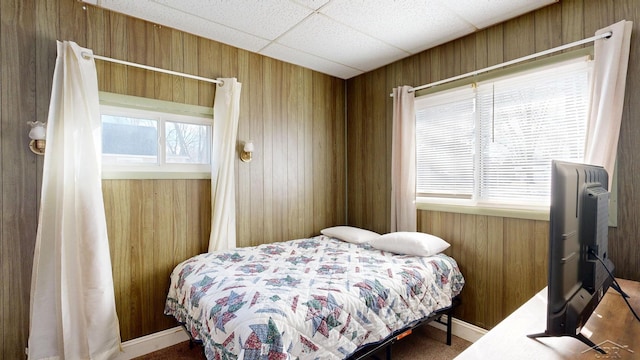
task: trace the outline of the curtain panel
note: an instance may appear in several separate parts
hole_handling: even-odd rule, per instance
[[[391,232],[398,231],[417,231],[417,211],[415,206],[416,186],[415,109],[415,97],[414,92],[410,92],[411,86],[403,86],[393,89],[393,110],[391,184]]]
[[[94,60],[81,57],[83,52],[92,53],[72,42],[58,42],[46,138],[47,142],[44,159],[41,199],[32,276],[30,310],[29,359],[111,359],[120,351],[119,325],[116,313],[112,271],[101,183],[101,124],[96,70]]]
[[[612,37],[597,40],[594,45],[594,63],[592,97],[589,112],[584,160],[586,163],[603,166],[608,171],[610,187],[614,171],[623,109],[632,28],[633,22],[624,20],[597,31],[596,35],[611,31]]]
[[[234,166],[235,162],[237,133],[239,118],[241,84],[234,78],[222,78],[223,84],[217,87],[214,102],[214,119],[211,174],[212,190],[212,218],[211,231],[208,252],[236,248],[236,219]]]

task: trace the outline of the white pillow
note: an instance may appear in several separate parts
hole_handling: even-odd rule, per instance
[[[371,246],[377,249],[398,254],[414,255],[421,256],[431,256],[446,250],[451,244],[436,236],[424,233],[416,232],[392,232],[381,236],[369,242]]]
[[[358,244],[368,242],[373,239],[380,237],[380,234],[375,232],[355,227],[347,226],[335,226],[321,230],[322,234],[327,236],[336,238],[346,242]]]

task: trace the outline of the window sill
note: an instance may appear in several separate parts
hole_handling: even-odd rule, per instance
[[[488,206],[457,203],[453,201],[449,203],[441,202],[434,202],[423,199],[416,199],[416,209],[421,210],[448,212],[464,214],[479,215],[500,217],[535,220],[549,221],[549,208],[532,209],[512,208],[507,208]]]
[[[109,180],[120,180],[131,179],[135,180],[150,179],[211,179],[211,172],[192,172],[158,171],[103,171],[102,175],[102,179]]]

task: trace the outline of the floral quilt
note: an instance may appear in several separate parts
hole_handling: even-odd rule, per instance
[[[179,264],[173,271],[164,314],[173,316],[186,326],[192,337],[203,341],[207,359],[344,359],[364,345],[383,340],[393,332],[429,315],[436,310],[450,306],[452,298],[462,290],[464,280],[455,260],[443,254],[427,257],[400,255],[379,251],[365,244],[352,244],[322,235],[315,237],[198,255]]]

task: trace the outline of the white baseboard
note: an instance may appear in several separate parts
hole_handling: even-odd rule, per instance
[[[487,330],[466,322],[453,318],[452,321],[452,334],[459,337],[472,343],[476,341],[481,337],[488,332]],[[443,331],[446,331],[446,326],[435,321],[433,321],[428,324],[434,327]],[[445,323],[447,319],[447,315],[443,315],[442,319]]]
[[[122,343],[122,351],[115,360],[128,360],[189,340],[188,336],[182,327],[178,326],[173,328],[131,340]],[[487,333],[487,330],[481,328],[457,319],[453,317],[452,322],[452,334],[468,341],[474,342]],[[446,326],[433,321],[428,324],[440,330],[446,331]],[[446,321],[446,315],[443,315],[443,321]]]
[[[188,335],[182,327],[178,326],[176,327],[131,340],[122,343],[122,350],[114,360],[128,360],[137,357],[189,340]]]

